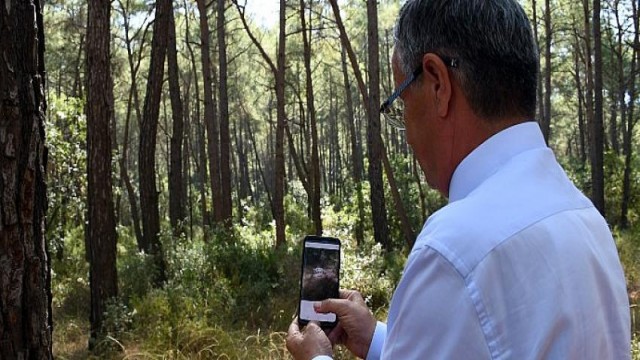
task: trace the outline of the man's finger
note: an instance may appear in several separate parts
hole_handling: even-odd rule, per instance
[[[338,324],[331,330],[327,336],[332,344],[332,345],[341,344],[342,344],[342,339],[344,334],[344,330],[341,323],[339,321]]]
[[[344,299],[355,302],[359,304],[365,305],[365,302],[362,296],[359,291],[353,290],[347,290],[341,289],[339,292],[339,298]]]
[[[314,305],[314,310],[318,313],[335,313],[339,317],[346,315],[351,304],[352,306],[351,301],[342,299],[328,299],[321,302],[316,302]]]
[[[298,322],[298,319],[299,318],[295,317],[289,327],[288,332],[288,337],[295,337],[301,335],[301,334]]]
[[[310,321],[307,325],[305,329],[305,331],[316,331],[320,329],[321,329],[319,322],[315,321]]]

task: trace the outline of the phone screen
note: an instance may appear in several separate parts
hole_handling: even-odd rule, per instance
[[[327,314],[316,313],[313,307],[314,302],[321,301],[330,298],[339,298],[340,242],[340,240],[334,238],[313,236],[307,236],[304,241],[303,248],[302,270],[299,311],[299,322],[304,325],[309,321],[319,321],[321,325],[326,327],[335,325],[337,321],[335,313],[325,313]]]

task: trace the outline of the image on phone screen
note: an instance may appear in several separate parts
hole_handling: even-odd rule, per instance
[[[325,325],[329,325],[336,322],[336,315],[333,313],[325,313],[327,314],[316,313],[313,307],[314,302],[320,301],[330,298],[337,298],[339,290],[340,246],[338,239],[326,238],[316,241],[308,239],[304,241],[300,305],[300,318],[303,322],[312,321],[318,321]]]

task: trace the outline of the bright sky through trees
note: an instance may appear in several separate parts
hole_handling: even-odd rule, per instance
[[[246,0],[246,8],[251,17],[259,24],[263,27],[270,28],[276,24],[278,20],[279,2],[276,0]]]

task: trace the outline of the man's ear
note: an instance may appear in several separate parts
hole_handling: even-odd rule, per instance
[[[423,56],[422,62],[424,79],[428,84],[427,90],[431,92],[430,96],[434,96],[437,115],[442,118],[448,116],[452,92],[452,85],[450,75],[446,66],[440,57],[433,53],[428,53]]]

